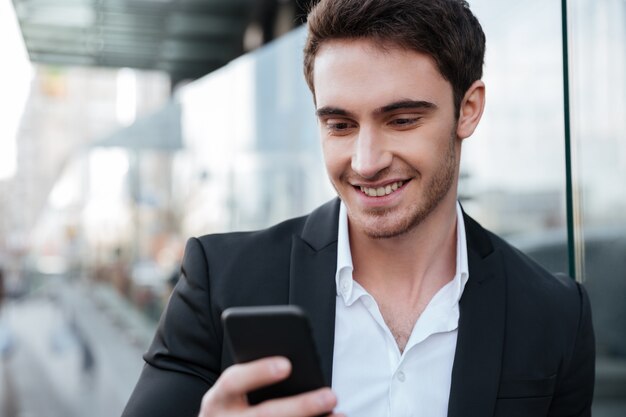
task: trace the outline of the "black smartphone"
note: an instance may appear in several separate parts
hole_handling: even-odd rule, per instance
[[[322,372],[309,321],[303,310],[296,306],[290,305],[273,306],[233,307],[227,309],[223,312],[222,317],[226,337],[232,356],[236,363],[243,363],[270,356],[283,356],[289,359],[292,365],[292,372],[288,378],[275,384],[248,393],[248,400],[250,404],[257,404],[266,400],[299,394],[326,386]]]

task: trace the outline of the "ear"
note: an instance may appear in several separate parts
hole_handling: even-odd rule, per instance
[[[460,139],[464,139],[472,135],[482,116],[485,103],[485,84],[480,80],[476,80],[466,92],[459,109],[459,117],[457,125],[457,137]]]

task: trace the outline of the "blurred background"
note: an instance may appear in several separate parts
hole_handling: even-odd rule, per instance
[[[101,417],[120,414],[142,367],[141,356],[149,344],[161,311],[176,281],[186,238],[209,233],[265,227],[287,217],[303,214],[334,196],[322,164],[312,101],[302,76],[301,52],[305,35],[305,0],[0,0],[0,365],[0,417]],[[595,417],[626,416],[626,0],[499,0],[469,0],[487,35],[486,67],[487,109],[478,131],[465,142],[459,195],[466,211],[553,271],[569,273],[586,284],[592,301],[598,353]],[[563,3],[567,3],[567,26],[563,27]]]

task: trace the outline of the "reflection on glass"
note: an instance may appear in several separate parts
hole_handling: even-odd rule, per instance
[[[487,102],[483,119],[473,137],[467,139],[464,145],[461,170],[460,195],[464,208],[486,227],[500,234],[554,272],[567,272],[563,109],[561,23],[560,2],[532,1],[528,2],[475,0],[470,4],[483,26],[487,40],[484,76],[487,94]]]
[[[176,97],[182,104],[182,135],[187,151],[180,156],[174,166],[175,192],[185,198],[182,234],[188,236],[222,231],[263,228],[290,217],[306,213],[334,195],[327,179],[322,161],[312,98],[302,76],[302,50],[305,34],[304,27],[284,36],[263,48],[234,61],[225,67],[181,89]]]
[[[591,297],[598,353],[596,394],[594,416],[626,416],[626,179],[626,74],[626,2],[619,0],[576,0],[569,3],[570,25],[569,29],[571,77],[572,144],[576,157],[575,173],[580,182],[582,221],[581,228],[584,250],[584,262],[583,279]]]

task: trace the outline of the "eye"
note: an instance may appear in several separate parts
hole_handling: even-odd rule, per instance
[[[395,117],[388,122],[393,127],[400,128],[400,129],[412,127],[416,125],[420,122],[421,118],[422,117],[414,115],[408,116],[403,115],[401,116]]]
[[[343,119],[327,119],[324,123],[326,130],[332,135],[344,135],[348,134],[357,127],[356,123],[352,121]]]

